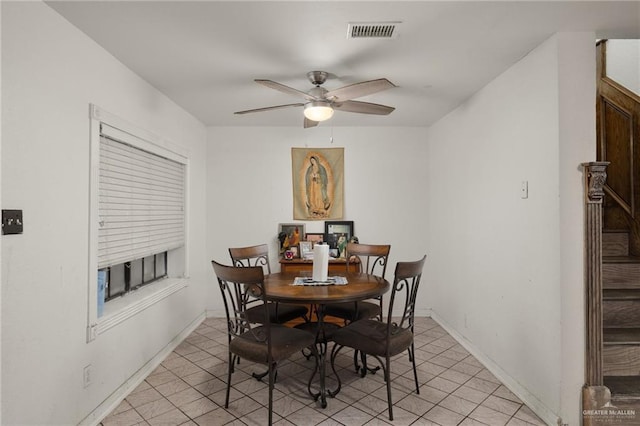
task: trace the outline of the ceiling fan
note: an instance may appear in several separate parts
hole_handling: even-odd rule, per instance
[[[291,107],[304,107],[304,128],[317,126],[319,122],[331,118],[335,110],[348,112],[381,115],[387,115],[394,111],[394,107],[378,104],[351,100],[364,96],[395,87],[395,85],[385,78],[365,81],[345,86],[332,90],[328,90],[320,86],[327,80],[328,73],[324,71],[312,71],[306,74],[310,82],[315,86],[307,92],[304,92],[271,80],[257,79],[253,81],[268,87],[303,99],[307,102],[296,103],[239,111],[233,114],[242,114],[266,111]]]

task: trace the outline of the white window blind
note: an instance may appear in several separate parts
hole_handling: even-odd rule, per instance
[[[185,165],[180,163],[124,143],[106,135],[103,128],[100,139],[99,182],[98,212],[99,216],[98,245],[98,269],[129,261],[183,246],[185,239],[185,219],[184,214],[185,192]]]

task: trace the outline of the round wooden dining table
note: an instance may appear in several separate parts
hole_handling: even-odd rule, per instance
[[[348,272],[343,272],[335,275],[346,277],[348,283],[344,285],[293,285],[295,277],[312,277],[310,272],[305,271],[296,273],[274,273],[266,275],[264,281],[267,300],[286,303],[296,303],[321,304],[359,301],[380,296],[389,290],[391,284],[385,279],[376,275]]]
[[[341,285],[332,284],[328,285],[293,285],[296,277],[311,277],[311,271],[299,271],[295,273],[273,273],[265,276],[264,282],[266,297],[269,301],[298,304],[310,304],[314,306],[317,316],[317,322],[300,324],[305,328],[315,330],[317,336],[324,335],[326,326],[324,320],[323,305],[330,303],[355,302],[380,296],[389,290],[390,284],[386,279],[374,275],[344,271],[340,273],[332,274],[332,276],[341,276],[347,278],[347,284]],[[335,393],[327,390],[325,385],[326,369],[325,365],[326,345],[326,339],[317,339],[319,359],[318,361],[319,369],[320,391],[314,395],[316,399],[320,398],[322,409],[327,406],[326,398],[327,394],[334,397]],[[310,380],[315,376],[315,369]]]

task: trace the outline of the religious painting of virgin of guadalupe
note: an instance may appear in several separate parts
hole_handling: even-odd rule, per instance
[[[343,215],[343,187],[344,165],[344,148],[336,148],[312,149],[306,148],[292,148],[293,211],[293,219],[298,220],[318,220],[341,219]]]

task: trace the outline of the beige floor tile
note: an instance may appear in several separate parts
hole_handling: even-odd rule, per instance
[[[388,419],[387,391],[382,370],[362,378],[354,372],[352,352],[346,350],[338,355],[335,365],[342,382],[341,392],[334,398],[327,397],[327,407],[323,409],[307,392],[307,382],[314,364],[297,353],[287,362],[281,364],[273,393],[274,408],[273,421],[276,426],[405,426],[459,425],[464,426],[523,426],[545,424],[476,359],[430,318],[417,318],[415,331],[416,364],[421,394],[416,393],[412,364],[405,353],[392,358],[391,385],[394,421]],[[243,360],[238,364],[232,377],[229,409],[224,409],[228,366],[226,325],[223,319],[208,318],[189,336],[102,422],[103,426],[163,425],[208,426],[264,426],[268,415],[268,385],[251,377],[252,372],[265,370],[263,366]],[[327,385],[330,390],[337,387],[336,378],[327,363]],[[313,389],[318,390],[318,375],[313,380]],[[377,365],[372,358],[369,367]]]
[[[115,415],[129,410],[133,408],[125,398],[112,412],[111,415]]]
[[[489,394],[470,387],[465,385],[464,385],[454,391],[453,394],[454,395],[461,397],[465,399],[479,404],[487,398]]]
[[[465,418],[463,421],[459,426],[492,426],[470,418]]]
[[[476,373],[476,377],[489,381],[494,383],[501,384],[500,380],[495,377],[492,373],[485,369],[482,369],[477,375]]]
[[[179,408],[185,405],[203,397],[203,395],[194,388],[190,387],[179,392],[173,394],[166,397],[172,404]]]
[[[287,420],[291,422],[296,425],[301,425],[305,424],[312,425],[316,425],[328,419],[328,417],[322,413],[317,410],[310,407],[305,407],[300,410],[287,416]]]
[[[229,413],[221,408],[210,411],[197,417],[193,418],[193,421],[200,426],[224,425],[229,422],[234,420],[234,416]],[[266,416],[262,418],[262,423],[259,425],[263,426],[266,422],[263,420],[267,418]]]
[[[136,407],[136,411],[146,420],[153,418],[172,410],[176,407],[166,399],[163,398],[158,400]]]
[[[388,411],[387,409],[377,417],[378,420],[385,423],[380,423],[383,425],[386,423],[391,424],[395,426],[406,426],[415,424],[414,422],[420,417],[412,412],[409,412],[399,407],[393,406],[393,421],[389,420]]]
[[[436,406],[423,416],[423,417],[438,424],[442,426],[451,426],[458,425],[464,418],[464,416],[449,410],[440,406]]]
[[[448,394],[452,392],[460,386],[460,385],[454,382],[448,380],[441,377],[437,377],[426,383],[427,385],[434,388],[442,391]]]
[[[472,388],[489,394],[495,391],[500,385],[495,383],[491,382],[475,377],[464,383],[468,386]]]
[[[372,419],[363,426],[388,426],[392,424],[395,424],[395,422],[390,422],[387,418],[387,421],[384,420],[380,418],[377,417]]]
[[[102,421],[102,426],[127,426],[136,425],[144,420],[140,414],[133,409],[119,413],[115,415],[111,415],[106,418]]]
[[[282,417],[285,417],[303,408],[305,405],[296,399],[286,395],[284,397],[279,399],[273,403],[273,411]]]
[[[135,408],[140,406],[163,398],[163,396],[156,390],[150,387],[149,389],[129,395],[126,399],[131,406]]]
[[[178,379],[179,377],[169,370],[166,370],[161,372],[151,374],[146,380],[151,386],[155,387],[168,382]]]
[[[364,425],[374,417],[354,407],[350,406],[343,410],[333,415],[332,418],[337,421],[345,425],[354,426],[359,426]]]
[[[434,404],[438,403],[445,398],[449,394],[446,392],[444,392],[438,389],[432,388],[431,386],[425,385],[420,388],[420,397],[425,399],[430,402]]]
[[[532,424],[520,419],[514,417],[510,419],[510,420],[507,424],[507,426],[532,426]]]
[[[415,414],[421,416],[431,409],[435,405],[421,397],[423,395],[417,395],[411,394],[402,399],[395,402],[397,400],[394,400],[394,407],[399,407],[405,410]]]
[[[477,404],[457,396],[453,395],[449,395],[438,404],[439,405],[459,414],[466,416],[474,410],[477,406]]]
[[[218,406],[208,398],[204,397],[197,400],[191,402],[181,407],[181,409],[189,418],[194,419],[218,408]]]
[[[201,370],[201,371],[183,377],[183,380],[192,386],[198,385],[214,378],[213,375],[205,371]],[[233,375],[238,376],[238,372]]]
[[[451,369],[457,371],[473,376],[483,370],[481,369],[483,368],[473,365],[469,364],[463,361],[458,363],[451,367]]]
[[[545,424],[530,408],[524,405],[516,412],[517,413],[513,416],[519,419],[535,425],[539,425],[544,426]]]
[[[181,425],[190,422],[189,418],[181,411],[177,408],[173,408],[173,409],[158,416],[146,421],[152,426],[160,426]]]
[[[459,352],[455,350],[455,347],[447,349],[447,350],[439,355],[453,360],[457,362],[461,361],[466,358],[469,354],[465,352]]]
[[[494,395],[490,395],[486,400],[482,402],[482,406],[483,405],[490,408],[507,415],[512,416],[521,408],[521,404],[498,397]]]
[[[176,379],[158,386],[155,389],[159,392],[166,397],[192,387],[181,379]]]
[[[473,376],[451,369],[450,369],[443,372],[440,376],[441,377],[453,382],[461,385],[468,381]]]
[[[501,385],[497,390],[493,392],[493,395],[518,403],[522,404],[522,401],[514,394],[507,388],[503,385]]]
[[[510,420],[510,416],[504,414],[489,408],[481,405],[476,408],[473,412],[469,414],[469,417],[473,419],[492,426],[504,426]]]
[[[381,413],[388,409],[388,403],[386,398],[383,400],[374,396],[368,395],[356,402],[353,406],[373,416],[376,416]]]
[[[222,390],[226,390],[226,383],[225,383],[217,378],[212,379],[198,384],[192,387],[197,390],[205,396],[208,396],[212,394]]]

